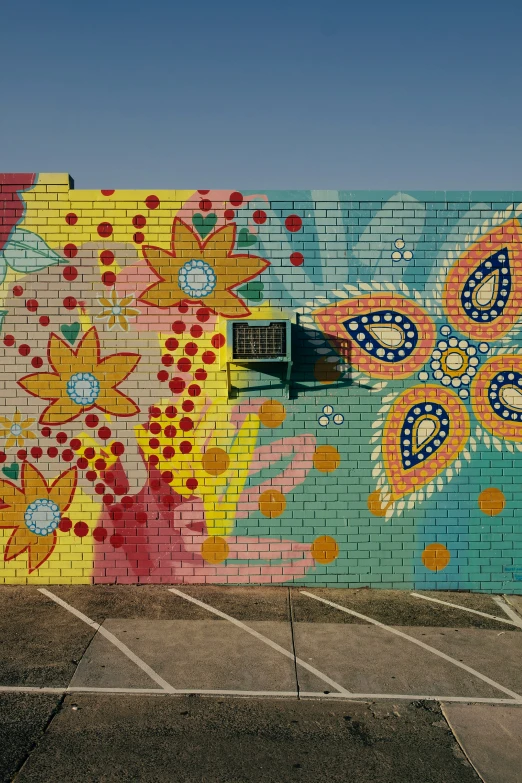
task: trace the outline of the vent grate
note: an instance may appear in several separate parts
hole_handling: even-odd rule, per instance
[[[246,323],[233,323],[233,358],[239,360],[257,359],[255,360],[283,358],[287,356],[286,333],[286,322],[274,322],[267,325],[253,325]]]

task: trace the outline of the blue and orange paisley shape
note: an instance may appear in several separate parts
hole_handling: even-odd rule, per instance
[[[450,323],[463,334],[477,340],[493,341],[507,334],[522,313],[522,231],[518,220],[513,219],[490,231],[460,256],[448,274],[443,293],[443,305]]]
[[[422,385],[406,390],[395,400],[385,423],[382,448],[385,469],[390,489],[390,498],[392,502],[423,487],[452,464],[463,448],[470,434],[469,416],[466,407],[454,391],[435,385]]]
[[[389,379],[409,377],[424,365],[434,347],[436,332],[432,319],[418,304],[398,294],[383,292],[341,301],[314,311],[313,316],[321,329],[334,347],[340,354],[348,358],[352,366],[372,377]]]
[[[477,374],[471,388],[471,400],[475,415],[485,429],[499,438],[518,442],[522,441],[522,355],[508,355],[493,356],[486,362]]]

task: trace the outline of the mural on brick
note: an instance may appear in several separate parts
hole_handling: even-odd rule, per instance
[[[0,414],[0,582],[266,583],[499,590],[522,592],[522,534],[517,519],[522,497],[519,481],[522,444],[522,350],[519,345],[522,310],[522,194],[518,194],[181,191],[75,191],[66,175],[0,174],[0,356],[2,363],[2,410]],[[239,368],[235,394],[229,395],[224,360],[229,319],[292,319],[293,365],[289,396],[274,370]]]

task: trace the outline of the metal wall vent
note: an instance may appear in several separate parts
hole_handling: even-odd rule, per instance
[[[232,338],[233,352],[233,360],[243,360],[248,361],[255,360],[260,361],[287,360],[289,353],[287,343],[287,323],[282,321],[261,324],[249,322],[236,322],[232,324],[233,330]]]

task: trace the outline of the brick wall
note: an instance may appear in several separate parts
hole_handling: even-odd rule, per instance
[[[67,174],[0,174],[0,344],[2,409],[0,419],[0,583],[237,583],[444,589],[522,592],[521,525],[522,362],[520,332],[522,309],[522,192],[174,191],[75,190]],[[293,365],[288,389],[285,363],[232,366],[227,385],[228,332],[235,321],[290,321]]]

